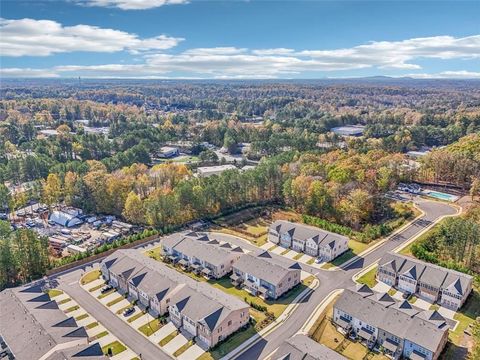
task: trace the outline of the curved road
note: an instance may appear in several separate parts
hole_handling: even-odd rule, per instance
[[[350,262],[347,266],[333,271],[321,270],[305,264],[301,265],[304,270],[316,275],[320,282],[320,286],[303,299],[296,310],[290,314],[286,321],[265,337],[260,339],[244,351],[232,358],[244,360],[263,359],[272,352],[285,340],[297,333],[314,312],[318,304],[322,302],[332,290],[352,287],[354,283],[351,277],[362,269],[378,261],[385,253],[394,249],[408,241],[442,217],[455,215],[458,211],[454,207],[444,203],[417,199],[416,204],[423,210],[425,214],[374,250],[364,256]],[[101,261],[92,262],[50,277],[51,283],[66,291],[80,305],[126,345],[138,354],[141,353],[143,359],[171,359],[170,357],[131,327],[126,324],[92,297],[80,286],[78,282],[82,274]],[[217,237],[249,250],[257,250],[259,249],[244,240],[224,234],[214,234]],[[156,239],[149,244],[143,244],[138,248],[143,250],[160,245]]]
[[[452,216],[458,213],[456,208],[444,203],[418,199],[416,202],[418,206],[425,214],[410,225],[368,254],[355,260],[344,268],[334,271],[321,270],[315,269],[317,278],[320,280],[320,286],[302,301],[298,308],[291,314],[288,320],[271,333],[257,342],[252,346],[242,353],[233,358],[243,360],[262,359],[274,351],[285,340],[290,338],[298,332],[315,310],[318,304],[324,300],[332,290],[351,287],[355,284],[351,278],[363,268],[364,268],[378,261],[387,252],[395,249],[409,240],[437,221],[442,217],[447,216]]]

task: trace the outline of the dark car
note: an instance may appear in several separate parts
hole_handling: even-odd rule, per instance
[[[134,307],[130,307],[126,309],[125,309],[123,313],[123,316],[126,317],[130,315],[135,312],[135,308]]]
[[[113,290],[113,286],[111,285],[107,285],[101,289],[101,292],[102,294],[107,292],[111,290],[112,288]]]

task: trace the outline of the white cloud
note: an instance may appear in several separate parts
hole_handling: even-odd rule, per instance
[[[116,46],[130,51],[141,52],[141,56],[136,56],[131,64],[122,63],[98,65],[72,65],[60,66],[46,70],[62,76],[109,77],[119,78],[146,77],[156,78],[161,77],[230,78],[255,78],[298,77],[308,73],[349,71],[369,68],[382,69],[391,68],[403,70],[417,70],[422,68],[416,61],[423,58],[446,59],[463,59],[468,60],[480,58],[480,35],[458,38],[447,36],[414,39],[392,42],[374,42],[345,49],[327,50],[309,50],[297,51],[285,48],[261,49],[253,49],[230,47],[192,48],[179,53],[159,52],[154,50],[173,46],[180,40],[168,38],[140,39],[133,34],[123,33],[126,38],[123,42],[116,41],[108,43],[112,48]],[[476,77],[474,72],[457,71],[440,73],[435,75],[446,77]],[[423,75],[417,73],[417,78]]]
[[[0,76],[8,78],[9,77],[15,78],[19,77],[32,78],[54,78],[60,76],[58,72],[54,70],[44,69],[20,68],[4,68],[0,67]]]
[[[188,3],[188,0],[85,0],[83,1],[78,1],[78,3],[87,5],[87,6],[110,7],[114,7],[119,8],[123,10],[142,10],[159,7],[166,5],[183,4]]]
[[[150,50],[164,50],[174,47],[184,39],[161,35],[151,38],[140,39],[137,35],[117,30],[88,25],[65,26],[55,21],[24,18],[17,20],[0,19],[0,53],[4,56],[46,56],[59,53],[78,51],[101,52],[115,52],[125,50],[135,53]]]
[[[480,79],[480,72],[474,72],[461,70],[459,71],[445,71],[437,73],[430,73],[432,74],[424,73],[408,74],[403,76],[421,79],[476,79]]]

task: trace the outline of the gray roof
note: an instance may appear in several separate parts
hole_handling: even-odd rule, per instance
[[[59,344],[64,344],[76,339],[86,339],[86,333],[84,328],[77,325],[74,319],[70,318],[56,306],[44,306],[53,303],[48,296],[42,296],[40,287],[33,287],[23,288],[7,289],[0,293],[0,333],[17,359],[36,359],[40,358]]]
[[[337,242],[348,242],[348,238],[342,235],[331,232],[315,227],[303,224],[290,222],[283,220],[278,220],[271,224],[270,228],[280,233],[290,232],[291,237],[297,240],[303,240],[312,239],[319,245],[327,245],[333,248]]]
[[[423,283],[439,288],[447,289],[455,294],[462,295],[460,296],[466,295],[466,291],[472,287],[473,277],[467,274],[435,265],[410,257],[398,254],[390,251],[389,253],[385,254],[379,262],[379,266],[385,267],[391,267],[391,264],[395,264],[395,272],[403,274],[409,274],[416,277],[417,280]]]
[[[261,279],[274,285],[276,285],[287,276],[296,272],[300,273],[301,269],[292,268],[292,266],[286,266],[272,257],[266,257],[265,254],[270,254],[267,252],[263,252],[257,255],[253,254],[244,254],[233,264],[233,268],[245,273],[250,274],[257,278]]]
[[[146,291],[151,296],[165,296],[164,290],[172,294],[171,304],[182,302],[186,316],[197,321],[205,321],[208,326],[214,326],[220,323],[232,311],[240,310],[249,308],[248,304],[234,296],[228,294],[203,282],[199,282],[175,270],[160,262],[150,258],[133,249],[126,250],[117,250],[116,253],[120,260],[118,264],[122,263],[131,265],[135,263],[135,268],[139,269],[136,273],[132,275],[129,281],[138,280],[136,288]],[[120,271],[124,271],[122,266],[116,266]],[[109,270],[115,273],[115,265]]]
[[[448,327],[438,327],[438,323],[417,316],[413,316],[406,311],[399,309],[400,305],[396,304],[386,307],[379,303],[376,298],[371,296],[365,298],[360,294],[350,289],[346,289],[335,304],[334,308],[338,309],[356,318],[365,323],[372,325],[398,337],[409,340],[431,351],[436,351],[442,340],[445,332],[448,331]]]
[[[273,360],[345,360],[346,358],[325,346],[316,342],[305,335],[298,334],[284,341],[271,358]]]

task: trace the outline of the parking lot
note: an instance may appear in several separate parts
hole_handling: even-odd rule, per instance
[[[127,298],[114,288],[108,289],[102,277],[80,286],[107,309],[121,319],[127,325],[134,329],[141,334],[167,354],[175,357],[181,360],[190,360],[195,359],[202,355],[205,351],[200,347],[193,343],[192,339],[178,331],[174,324],[165,319],[163,323],[161,319],[153,317],[150,313],[144,311],[138,306],[131,303]],[[125,316],[124,311],[129,308],[135,309],[129,314]]]

